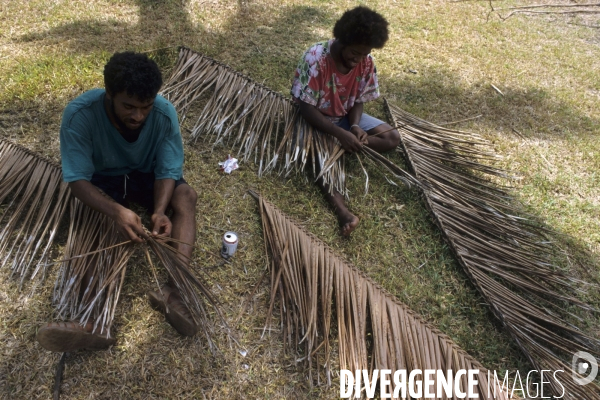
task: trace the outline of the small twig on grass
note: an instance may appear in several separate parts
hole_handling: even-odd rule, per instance
[[[225,177],[225,175],[223,175],[215,185],[213,189],[216,189],[217,187],[220,183]]]
[[[587,6],[592,7],[596,7],[600,6],[600,3],[589,3],[587,4],[539,4],[524,6],[509,7],[505,8],[496,9],[496,11],[511,10],[521,10],[537,8],[560,8],[585,7]]]
[[[600,25],[590,25],[578,23],[570,23],[570,22],[567,24],[578,26],[580,26],[592,28],[600,28]]]
[[[518,136],[523,139],[526,139],[526,137],[519,131],[513,127],[511,127],[511,130]]]
[[[600,13],[600,10],[585,10],[563,11],[544,11],[522,10],[516,10],[503,17],[500,15],[498,17],[504,21],[516,14],[596,14]]]
[[[545,161],[547,166],[550,171],[552,171],[555,169],[554,165],[550,163],[538,149],[534,147],[531,148]],[[522,139],[527,142],[527,137],[526,137],[520,132],[513,127],[511,127],[512,131],[516,134]]]
[[[495,85],[491,84],[490,84],[493,89],[501,95],[504,96],[503,92],[498,88]]]
[[[494,6],[493,8],[492,0],[489,0],[490,11],[488,13],[486,17],[486,22],[489,22],[490,15],[495,11]]]

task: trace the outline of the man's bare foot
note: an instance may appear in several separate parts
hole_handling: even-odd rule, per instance
[[[329,186],[324,184],[321,178],[317,183],[318,183],[325,197],[335,212],[337,216],[341,230],[341,234],[343,237],[347,237],[352,233],[359,223],[359,218],[348,210],[342,194],[335,189],[331,194],[329,191]]]
[[[148,294],[151,305],[156,309],[164,313],[167,321],[181,334],[185,336],[193,336],[198,332],[199,327],[194,321],[190,311],[183,301],[177,289],[167,284],[161,289],[162,293],[151,291]]]
[[[347,214],[338,216],[341,228],[341,232],[342,236],[347,237],[352,233],[359,223],[359,218],[353,214],[349,213]]]

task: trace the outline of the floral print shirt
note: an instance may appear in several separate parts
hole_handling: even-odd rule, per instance
[[[346,74],[339,72],[330,53],[330,49],[334,39],[317,43],[305,52],[296,70],[291,90],[291,94],[296,101],[302,101],[318,108],[320,112],[335,122],[345,116],[355,103],[364,103],[378,98],[380,93],[376,73],[375,64],[370,54],[364,60]]]

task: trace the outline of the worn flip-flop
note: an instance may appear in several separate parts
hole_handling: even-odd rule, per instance
[[[148,296],[152,307],[164,313],[167,321],[182,335],[187,336],[193,336],[198,332],[199,327],[194,321],[189,310],[185,305],[173,288],[166,286],[161,288],[162,294],[154,291],[149,291]]]
[[[40,328],[36,337],[41,346],[48,350],[58,352],[70,352],[81,349],[96,350],[103,350],[115,344],[116,339],[106,334],[94,333],[86,331],[84,326],[82,326],[77,322],[71,321],[69,322],[52,322]]]

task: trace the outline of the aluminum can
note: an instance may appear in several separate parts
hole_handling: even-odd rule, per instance
[[[237,248],[238,244],[238,238],[235,232],[228,231],[223,235],[221,253],[222,256],[227,259],[231,257],[235,252]]]

